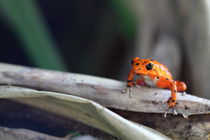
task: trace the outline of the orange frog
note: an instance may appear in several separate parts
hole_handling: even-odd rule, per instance
[[[129,73],[127,81],[127,85],[128,87],[132,87],[134,83],[133,80],[133,78],[135,74],[140,76],[140,78],[136,80],[136,83],[141,86],[146,85],[153,87],[163,88],[170,89],[171,91],[171,96],[168,100],[167,102],[169,107],[174,107],[176,104],[176,99],[177,101],[176,95],[177,91],[185,91],[186,89],[187,88],[185,83],[181,81],[177,81],[173,80],[173,78],[167,67],[157,61],[152,60],[148,59],[142,59],[138,57],[136,57],[132,59],[132,67]]]

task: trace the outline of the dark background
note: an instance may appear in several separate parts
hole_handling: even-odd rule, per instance
[[[30,16],[30,14],[27,15],[23,13],[31,10],[24,10],[28,5],[32,5],[36,9],[38,16],[48,33],[49,37],[53,40],[52,42],[53,46],[61,60],[62,64],[54,64],[48,65],[47,60],[45,64],[40,64],[40,61],[47,58],[48,51],[43,52],[42,48],[45,48],[44,37],[42,42],[31,36],[31,39],[34,39],[36,44],[41,45],[38,46],[36,51],[30,51],[27,42],[24,41],[24,35],[20,36],[21,34],[19,30],[20,26],[15,20],[10,18],[10,13],[6,13],[11,9],[2,10],[0,20],[0,29],[1,33],[0,39],[2,51],[0,53],[0,58],[1,62],[44,68],[49,69],[63,70],[73,72],[89,74],[107,77],[117,78],[117,69],[121,70],[120,64],[122,65],[126,52],[130,50],[127,42],[132,42],[129,40],[135,40],[129,36],[134,36],[134,31],[125,32],[121,24],[128,24],[126,23],[121,23],[121,20],[111,1],[99,1],[95,0],[85,1],[70,1],[66,0],[62,1],[54,1],[38,0],[35,3],[25,2],[29,4],[19,5],[21,4],[12,5],[17,6],[22,10],[17,10],[12,12],[20,12],[19,17],[25,21],[33,19],[24,16]],[[35,29],[43,30],[29,22],[22,22],[23,26],[32,26],[27,29],[32,35]],[[9,2],[3,2],[2,6],[9,5]],[[33,55],[39,56],[41,60],[34,58]],[[97,61],[97,56],[100,60],[105,58],[108,60]],[[51,63],[54,61],[48,58]],[[55,56],[54,59],[58,59]]]

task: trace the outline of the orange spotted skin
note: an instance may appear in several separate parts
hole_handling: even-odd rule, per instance
[[[176,104],[177,99],[176,95],[177,91],[184,92],[182,91],[186,91],[186,85],[184,82],[180,81],[173,80],[173,78],[167,67],[157,61],[148,59],[142,59],[138,57],[136,57],[132,59],[132,66],[128,76],[127,82],[127,86],[130,87],[132,87],[134,83],[133,81],[134,75],[138,75],[139,77],[140,78],[136,80],[136,83],[142,86],[145,85],[149,86],[154,87],[169,89],[171,90],[171,96],[168,100],[167,102],[169,107],[174,107]]]

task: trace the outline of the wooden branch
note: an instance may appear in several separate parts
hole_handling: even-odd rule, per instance
[[[41,90],[52,91],[64,93],[78,96],[93,100],[104,106],[119,109],[132,111],[152,113],[164,113],[168,107],[167,106],[166,102],[170,95],[170,91],[168,90],[158,89],[145,87],[137,88],[139,87],[134,87],[132,92],[133,96],[132,98],[129,98],[129,89],[125,93],[121,92],[126,88],[125,82],[91,76],[79,74],[67,73],[54,71],[44,70],[19,66],[0,63],[0,84],[7,85],[14,85],[24,87],[28,87]],[[206,114],[210,113],[210,101],[206,99],[201,98],[187,94],[182,93],[178,93],[178,103],[176,107],[177,114],[182,114],[185,118],[189,115],[198,114]],[[174,113],[170,109],[169,112]]]
[[[84,75],[44,70],[30,68],[26,67],[4,64],[0,64],[1,67],[0,72],[0,84],[7,85],[16,85],[24,87],[28,87],[41,90],[54,91],[62,93],[70,94],[90,99],[95,101],[107,107],[116,108],[114,111],[124,117],[128,119],[145,125],[155,129],[175,139],[203,139],[209,137],[210,127],[209,113],[210,111],[210,104],[209,100],[204,99],[186,94],[178,93],[178,104],[176,107],[177,112],[185,116],[192,115],[185,119],[180,116],[174,116],[170,115],[166,118],[163,117],[162,114],[153,114],[156,113],[164,113],[167,108],[167,104],[165,103],[170,96],[170,91],[166,90],[149,88],[146,87],[136,88],[133,89],[133,97],[129,99],[129,95],[128,90],[125,94],[121,91],[125,88],[125,83],[119,81],[96,77]],[[27,104],[37,103],[41,106],[43,105],[38,102],[42,99],[40,98],[35,101],[31,100],[18,99],[17,101],[21,101]],[[205,115],[198,115],[200,114],[207,114]],[[47,102],[45,106],[48,106]],[[8,96],[6,95],[0,95],[3,96]],[[70,111],[68,109],[66,112]]]

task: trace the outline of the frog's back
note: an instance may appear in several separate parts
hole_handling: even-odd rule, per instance
[[[169,70],[166,66],[162,64],[157,61],[153,61],[153,63],[155,66],[156,71],[157,71],[159,76],[161,76],[165,77],[169,79],[173,79],[172,75]]]

